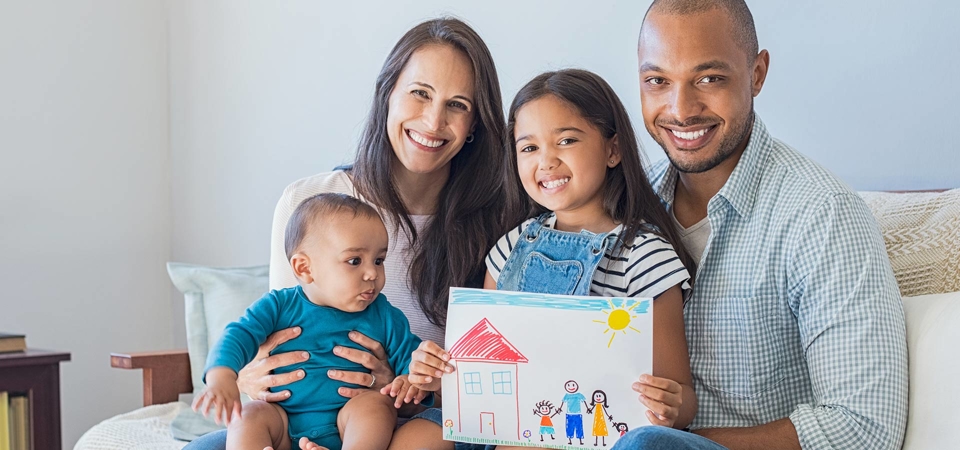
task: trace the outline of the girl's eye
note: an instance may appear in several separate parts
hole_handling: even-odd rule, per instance
[[[383,258],[379,258],[375,259],[375,265],[377,265],[378,266],[383,264],[384,260]]]
[[[450,101],[450,106],[464,111],[468,111],[469,107],[463,103],[458,101],[452,101],[451,103]]]
[[[355,258],[351,258],[345,262],[347,262],[349,264],[355,266],[360,265],[361,261],[361,258],[357,257],[353,257]]]
[[[578,141],[574,138],[565,138],[559,141],[559,145],[566,145],[571,144],[576,142]]]
[[[537,150],[537,147],[533,145],[528,145],[530,146],[527,146],[520,148],[519,152],[523,153],[530,152]]]

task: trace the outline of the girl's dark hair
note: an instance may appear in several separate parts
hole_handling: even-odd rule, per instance
[[[604,391],[600,390],[595,390],[591,396],[591,402],[590,406],[595,407],[597,403],[596,404],[595,398],[597,393],[598,393],[602,394],[604,399],[602,403],[605,409],[608,408],[608,397],[606,393]]]
[[[439,18],[421,23],[407,32],[391,50],[377,78],[372,108],[364,126],[355,163],[350,170],[359,193],[381,209],[385,217],[390,217],[396,226],[408,231],[414,253],[408,273],[410,286],[429,321],[439,326],[445,325],[449,286],[482,287],[485,273],[484,256],[505,231],[505,211],[519,211],[504,199],[502,184],[505,168],[502,147],[506,139],[499,82],[493,59],[485,43],[471,27],[456,18]],[[398,192],[391,167],[398,163],[389,140],[387,125],[389,98],[400,74],[413,53],[425,45],[447,45],[463,53],[471,63],[474,75],[475,107],[473,142],[465,144],[451,161],[449,178],[440,193],[435,214],[422,231],[418,233]]]
[[[522,87],[511,104],[508,116],[507,135],[510,143],[505,150],[510,167],[517,167],[517,154],[514,143],[514,136],[517,111],[528,103],[548,95],[552,95],[573,107],[583,117],[594,124],[605,139],[616,138],[622,161],[615,167],[607,169],[602,198],[605,209],[616,222],[623,224],[624,230],[618,238],[622,248],[630,243],[638,232],[650,232],[665,238],[674,248],[680,260],[690,273],[692,279],[695,272],[695,263],[685,250],[667,211],[654,191],[646,175],[638,141],[627,112],[611,87],[599,75],[578,68],[542,73]],[[507,198],[520,198],[520,207],[530,218],[548,210],[533,201],[523,189],[519,175],[515,168],[512,174],[506,178],[505,188]]]

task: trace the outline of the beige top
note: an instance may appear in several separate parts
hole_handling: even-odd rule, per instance
[[[298,180],[289,185],[284,191],[276,206],[272,228],[269,280],[270,289],[279,289],[296,286],[297,282],[285,254],[284,241],[286,227],[289,219],[296,207],[306,198],[322,193],[342,193],[365,200],[358,195],[352,181],[343,170],[315,175]],[[411,331],[422,339],[437,342],[440,346],[444,346],[444,330],[428,321],[409,286],[408,269],[412,260],[409,237],[402,229],[398,230],[388,218],[384,218],[389,238],[389,250],[384,262],[384,267],[386,280],[382,292],[392,305],[403,311],[410,323]],[[426,215],[415,216],[410,216],[418,232],[423,229],[432,216]]]

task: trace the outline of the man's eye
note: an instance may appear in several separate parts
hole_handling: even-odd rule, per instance
[[[355,258],[351,258],[345,262],[347,262],[349,264],[355,266],[360,265],[361,261],[361,258],[357,257],[353,257]]]
[[[661,85],[664,83],[664,79],[657,77],[651,77],[646,80],[647,84],[654,85],[654,86]]]
[[[719,81],[721,81],[721,77],[715,76],[706,76],[700,79],[701,83],[709,84],[711,83],[715,83]]]

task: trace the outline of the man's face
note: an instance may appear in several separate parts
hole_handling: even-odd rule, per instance
[[[664,150],[673,165],[681,172],[700,173],[714,168],[745,146],[752,128],[753,97],[760,93],[766,73],[766,51],[756,58],[747,56],[735,39],[733,22],[722,9],[716,8],[707,12],[690,15],[674,15],[651,12],[644,23],[638,51],[641,100],[645,127],[652,137]]]
[[[565,390],[570,393],[574,393],[578,391],[579,387],[577,382],[571,380],[565,383]]]

